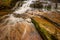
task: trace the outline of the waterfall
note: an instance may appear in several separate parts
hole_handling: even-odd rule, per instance
[[[21,14],[26,12],[26,11],[31,9],[30,6],[31,3],[32,5],[33,1],[37,1],[35,0],[27,0],[26,3],[23,4],[22,7],[20,7],[12,13]],[[24,2],[25,2],[25,1],[24,0]]]
[[[24,13],[28,10],[32,9],[30,7],[30,5],[34,2],[32,1],[37,1],[35,0],[28,0],[23,2],[27,2],[23,4],[22,7],[17,8],[12,14],[8,14],[9,17],[5,20],[3,21],[7,22],[8,20],[8,24],[12,24],[11,23],[15,24],[17,22],[23,21],[25,19],[21,17],[19,18],[14,16],[14,14],[20,14],[20,15]],[[6,17],[5,15],[4,17]],[[22,16],[23,16],[24,15],[22,15]]]

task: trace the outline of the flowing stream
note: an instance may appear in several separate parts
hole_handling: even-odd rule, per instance
[[[28,0],[23,2],[27,2],[23,4],[21,8],[20,6],[15,12],[14,10],[14,13],[19,14],[25,13],[26,11],[31,9],[30,6],[33,2],[33,1],[37,1],[35,0]]]
[[[28,10],[31,10],[30,5],[34,2],[32,1],[37,1],[35,0],[25,0],[23,5],[15,10],[12,14],[8,14],[7,16],[9,16],[7,19],[6,18],[4,22],[8,21],[8,24],[14,23],[15,24],[17,22],[24,20],[23,18],[19,18],[14,16],[14,14],[19,14],[20,15],[24,13]]]

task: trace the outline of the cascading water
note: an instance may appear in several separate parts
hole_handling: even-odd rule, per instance
[[[31,9],[30,6],[33,2],[33,1],[37,1],[35,0],[26,0],[23,2],[27,2],[23,4],[22,7],[20,7],[13,12],[13,14],[9,14],[8,16],[9,16],[6,20],[6,21],[9,20],[8,24],[9,23],[12,23],[12,21],[15,25],[15,23],[21,21],[19,20],[23,20],[23,18],[18,18],[13,15],[15,14],[19,14],[20,15],[26,12],[26,11]]]
[[[31,9],[30,6],[31,3],[32,5],[33,1],[37,1],[35,0],[27,0],[26,3],[23,4],[22,7],[18,7],[20,8],[15,11],[14,12],[14,13],[19,14],[25,13],[26,11]]]

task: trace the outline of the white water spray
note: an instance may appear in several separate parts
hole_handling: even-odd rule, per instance
[[[25,4],[21,5],[23,6],[18,8],[20,9],[18,9],[12,13],[21,14],[26,12],[26,11],[31,9],[30,6],[33,2],[33,1],[37,1],[35,0],[27,0]]]
[[[31,9],[30,6],[34,1],[37,1],[37,0],[27,0],[27,1],[23,1],[27,3],[25,3],[22,5],[22,7],[19,7],[20,8],[14,11],[13,13],[16,13],[16,14],[22,14],[25,13],[26,11]],[[23,21],[24,19],[22,17],[20,18],[15,17],[14,14],[9,14],[8,16],[9,16],[6,20],[3,21],[6,22],[8,21],[8,24],[11,24],[11,23],[15,24],[17,22]],[[29,19],[27,21],[32,21]],[[5,17],[5,16],[4,16]],[[9,21],[8,20],[9,20]]]
[[[35,0],[28,0],[23,2],[27,2],[23,4],[22,7],[18,7],[20,8],[16,10],[12,13],[21,14],[26,12],[26,11],[31,9],[30,6],[33,2],[33,1],[37,1]],[[25,19],[21,18],[14,17],[14,14],[10,14],[7,16],[10,16],[6,19],[5,23],[8,19],[9,20],[8,24],[14,23],[15,24],[17,22],[23,21]],[[29,18],[29,20],[30,20],[30,19]]]

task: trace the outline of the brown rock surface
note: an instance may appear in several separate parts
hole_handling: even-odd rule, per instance
[[[33,24],[29,23],[25,21],[21,22],[18,22],[14,24],[4,24],[6,25],[2,24],[2,26],[0,23],[0,40],[42,40],[42,39],[37,32]]]

